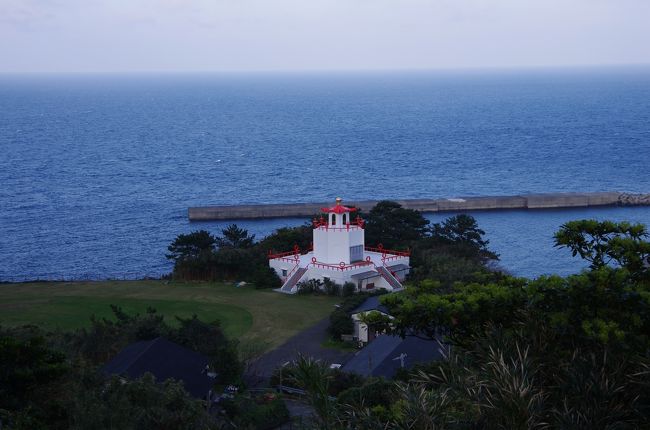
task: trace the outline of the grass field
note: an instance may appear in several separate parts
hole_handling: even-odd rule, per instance
[[[256,290],[251,287],[236,288],[232,284],[214,283],[188,283],[157,281],[105,281],[101,282],[47,282],[16,284],[0,284],[0,325],[37,324],[48,329],[60,328],[66,330],[89,326],[90,316],[107,317],[112,316],[110,305],[115,304],[130,313],[144,313],[149,306],[153,307],[172,324],[174,316],[189,317],[194,314],[207,321],[220,320],[227,334],[248,343],[262,345],[264,349],[273,348],[295,334],[329,315],[338,299],[329,297],[288,295],[266,290]]]

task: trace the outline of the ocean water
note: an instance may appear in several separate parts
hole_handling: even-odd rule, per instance
[[[340,195],[345,199],[451,197],[565,191],[607,191],[650,192],[650,68],[414,73],[184,75],[70,75],[0,76],[0,280],[43,278],[95,278],[157,276],[171,269],[163,254],[175,235],[203,227],[217,233],[227,222],[188,223],[187,207],[212,204],[326,201]],[[563,222],[579,218],[630,220],[650,225],[650,207],[551,211],[480,212],[475,214],[506,269],[521,276],[577,272],[583,265],[552,245],[552,235]],[[280,226],[301,224],[303,220],[285,219],[239,222],[260,237]],[[427,216],[435,221],[449,215],[438,214]]]

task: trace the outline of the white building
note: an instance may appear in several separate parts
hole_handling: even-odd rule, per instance
[[[353,341],[357,341],[360,345],[364,345],[376,338],[378,334],[380,335],[383,333],[377,333],[375,329],[369,328],[367,324],[363,322],[364,317],[371,312],[377,312],[387,317],[392,320],[393,318],[389,313],[389,309],[380,303],[380,296],[371,296],[349,314],[354,324],[353,334],[349,335],[344,335],[343,340],[347,337]]]
[[[353,282],[359,291],[381,288],[392,291],[401,289],[403,280],[409,269],[409,252],[394,251],[385,249],[380,245],[376,248],[365,247],[364,222],[357,216],[353,221],[352,216],[356,209],[343,206],[337,197],[335,206],[321,209],[324,215],[313,221],[313,249],[303,254],[296,245],[293,251],[277,254],[269,254],[269,264],[283,281],[283,285],[279,291],[292,294],[297,291],[296,285],[300,282],[312,279],[325,280],[326,278],[341,285],[347,282]]]

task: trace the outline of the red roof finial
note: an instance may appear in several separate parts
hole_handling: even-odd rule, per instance
[[[321,211],[325,213],[333,213],[340,214],[349,212],[353,212],[357,210],[356,208],[352,208],[346,207],[341,204],[342,200],[340,197],[337,197],[335,201],[336,203],[334,207],[326,208],[321,208]]]

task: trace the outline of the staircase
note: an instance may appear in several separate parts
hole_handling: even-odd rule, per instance
[[[379,273],[389,284],[394,290],[398,290],[403,288],[402,284],[400,282],[386,267],[382,266],[376,266],[376,269]]]
[[[283,293],[290,294],[296,293],[293,291],[293,289],[303,276],[308,268],[300,267],[287,279],[279,291]]]

